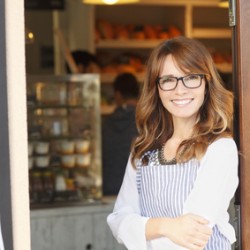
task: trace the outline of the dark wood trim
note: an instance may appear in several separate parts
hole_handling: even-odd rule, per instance
[[[5,1],[1,0],[0,3],[0,54],[0,118],[0,209],[1,223],[3,238],[5,246],[5,249],[13,249],[13,237],[11,205],[10,169],[9,148],[9,137],[8,120],[8,116],[7,81],[6,44],[6,37],[5,26],[6,22],[5,17]]]
[[[240,185],[241,215],[241,236],[242,250],[248,250],[250,245],[250,46],[249,48],[250,34],[249,26],[250,22],[250,0],[237,0],[236,6],[237,8],[237,23],[236,27],[235,36],[237,46],[236,48],[237,52],[236,59],[237,66],[236,75],[236,82],[239,91],[237,96],[239,104],[239,143],[241,155],[240,158]]]

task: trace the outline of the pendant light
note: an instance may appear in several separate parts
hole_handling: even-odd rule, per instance
[[[106,5],[122,4],[129,4],[139,2],[139,0],[83,0],[81,1],[85,4],[99,5],[108,4]]]

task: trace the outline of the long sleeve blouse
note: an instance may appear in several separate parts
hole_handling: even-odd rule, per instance
[[[216,224],[221,233],[232,243],[235,241],[235,235],[233,227],[229,224],[229,216],[227,212],[230,202],[238,185],[238,156],[236,144],[232,138],[222,138],[210,144],[204,156],[200,161],[200,165],[194,182],[193,187],[183,205],[183,214],[190,213],[199,215],[209,220],[211,228]],[[113,212],[108,216],[107,221],[115,237],[119,243],[123,244],[130,250],[163,250],[167,249],[176,250],[184,250],[184,248],[175,244],[170,240],[165,237],[163,237],[149,241],[146,240],[145,231],[145,226],[149,217],[145,217],[141,215],[141,211],[139,199],[139,195],[136,180],[136,169],[131,165],[131,156],[128,161],[123,182],[115,204]]]
[[[4,250],[3,238],[2,237],[1,222],[0,224],[0,250]]]

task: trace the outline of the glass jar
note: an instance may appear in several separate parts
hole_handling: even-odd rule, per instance
[[[45,171],[43,175],[43,202],[52,202],[54,197],[54,193],[55,189],[54,184],[54,177],[52,172],[49,171]]]
[[[31,195],[30,199],[35,203],[37,203],[41,201],[43,191],[43,187],[42,176],[40,172],[33,172],[32,171],[30,180],[31,182]]]

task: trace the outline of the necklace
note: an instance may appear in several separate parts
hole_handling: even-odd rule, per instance
[[[158,149],[158,158],[161,165],[173,165],[177,164],[177,162],[176,157],[173,158],[169,160],[166,160],[164,154],[164,144],[159,151]]]

